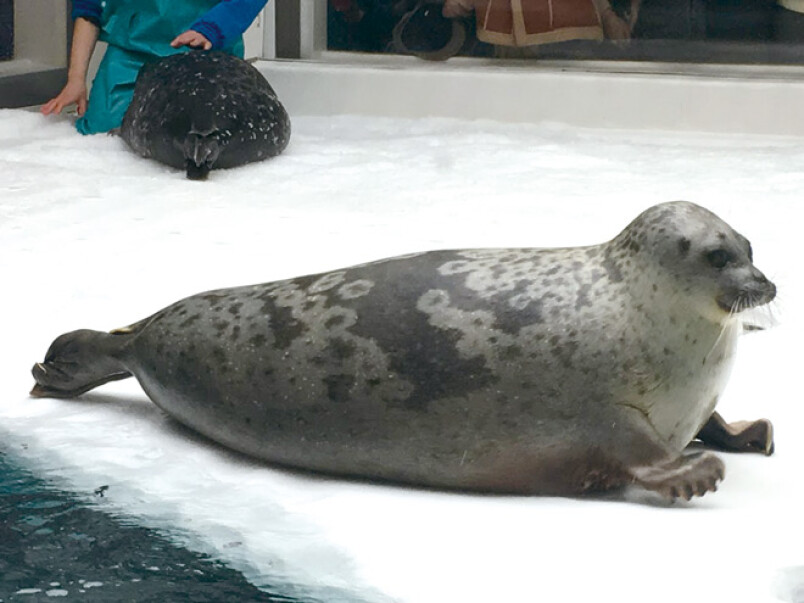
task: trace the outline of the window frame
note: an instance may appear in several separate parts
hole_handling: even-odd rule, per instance
[[[17,0],[14,4],[14,53],[12,58],[0,62],[0,107],[6,108],[23,107],[36,104],[58,93],[66,80],[69,39],[68,32],[70,27],[67,2],[54,2],[50,0]]]

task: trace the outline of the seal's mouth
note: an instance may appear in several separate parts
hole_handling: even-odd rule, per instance
[[[776,287],[772,282],[765,280],[760,286],[756,288],[725,292],[718,296],[716,301],[721,310],[730,314],[736,314],[749,309],[764,305],[772,301],[776,295]]]

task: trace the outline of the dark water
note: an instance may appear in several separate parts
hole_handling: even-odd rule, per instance
[[[301,600],[258,589],[247,581],[242,574],[207,556],[175,545],[156,531],[133,525],[78,501],[77,497],[54,488],[17,464],[10,455],[0,449],[0,602],[22,601],[139,602],[297,602]]]

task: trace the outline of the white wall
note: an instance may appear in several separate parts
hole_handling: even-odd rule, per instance
[[[275,18],[274,3],[270,1],[265,8],[250,27],[244,34],[245,56],[246,59],[258,58],[271,58],[275,57],[275,37],[274,28]]]
[[[510,63],[453,59],[445,63],[430,63],[410,57],[389,57],[364,64],[326,59],[319,61],[264,61],[257,64],[291,114],[307,115],[354,114],[415,118],[425,116],[483,119],[510,122],[554,122],[587,127],[793,135],[804,136],[804,69],[701,67],[696,73],[680,74],[638,72],[624,73],[628,66],[617,65],[620,72],[584,71],[581,63],[569,68],[524,61]],[[661,71],[661,66],[644,65],[642,71]]]
[[[66,48],[67,8],[65,3],[52,0],[17,0],[14,4],[15,32],[15,59],[28,59],[51,68],[65,67],[66,63]]]

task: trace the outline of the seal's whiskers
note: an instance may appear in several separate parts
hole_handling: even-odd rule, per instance
[[[772,328],[779,324],[779,320],[777,317],[777,308],[775,299],[769,303],[750,308],[741,313],[740,319],[743,325],[743,331],[760,331]]]
[[[721,327],[719,332],[708,352],[704,357],[703,364],[707,363],[711,355],[718,346],[718,344],[722,341],[725,334],[732,325],[733,318],[740,311],[735,308],[739,302],[735,302],[732,306],[727,318],[721,323]]]

